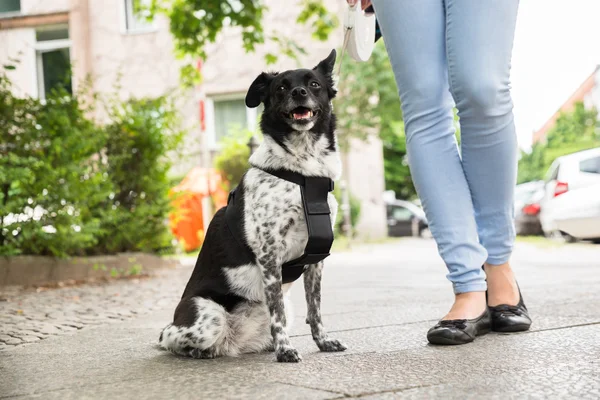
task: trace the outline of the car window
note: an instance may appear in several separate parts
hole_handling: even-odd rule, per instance
[[[399,221],[408,221],[412,219],[413,217],[413,213],[409,210],[406,208],[399,206],[394,206],[392,212],[392,218]]]
[[[600,174],[600,157],[595,157],[593,158],[592,158],[580,161],[579,166],[580,171],[583,172],[589,173]]]
[[[557,180],[558,178],[560,164],[556,161],[551,166],[546,177],[546,182],[552,181],[553,180]]]

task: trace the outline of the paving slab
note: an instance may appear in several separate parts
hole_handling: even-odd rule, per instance
[[[101,302],[105,310],[94,310],[84,303],[72,309],[115,316],[124,310],[136,311],[109,323],[88,324],[80,318],[82,329],[64,324],[74,330],[68,336],[49,333],[47,339],[14,348],[5,342],[15,339],[12,333],[0,335],[0,398],[97,399],[161,398],[318,399],[362,398],[366,399],[435,398],[600,398],[600,256],[600,247],[564,247],[550,252],[533,246],[517,246],[514,259],[520,283],[535,323],[530,332],[518,334],[489,334],[466,346],[440,347],[428,345],[425,336],[426,331],[451,303],[452,294],[432,241],[404,240],[397,243],[376,246],[338,255],[329,260],[323,285],[323,309],[325,325],[332,335],[349,345],[348,351],[341,353],[319,353],[304,322],[305,308],[302,284],[291,289],[296,315],[291,339],[304,357],[300,364],[277,364],[272,353],[258,354],[212,360],[197,360],[178,357],[157,348],[156,343],[160,330],[170,319],[179,295],[179,288],[189,271],[180,271],[157,282],[138,285],[138,289],[149,289],[152,295],[164,288],[161,305],[152,300],[143,311],[145,294],[120,287],[120,292],[139,297],[137,308],[134,299],[119,299],[111,310],[109,301]],[[47,325],[32,318],[23,337],[33,337]],[[93,296],[112,295],[114,288],[106,287]],[[68,322],[67,308],[56,316]],[[2,320],[17,324],[22,320],[10,317]]]

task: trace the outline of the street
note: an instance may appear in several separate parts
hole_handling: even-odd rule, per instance
[[[512,260],[524,298],[534,322],[531,331],[512,335],[492,333],[464,346],[438,347],[427,345],[426,332],[450,307],[453,295],[433,240],[407,239],[357,247],[352,251],[336,253],[326,260],[322,304],[324,323],[331,336],[343,341],[349,349],[342,353],[319,353],[304,322],[306,308],[301,280],[291,289],[295,312],[292,341],[304,358],[300,364],[277,364],[272,353],[208,360],[179,358],[159,349],[156,344],[160,330],[169,321],[193,266],[190,258],[178,269],[165,271],[153,278],[43,291],[0,291],[0,321],[2,325],[0,355],[0,398],[83,399],[177,398],[314,399],[358,398],[365,399],[427,398],[600,398],[600,246],[581,244],[550,246],[518,241]],[[23,345],[25,335],[32,343]]]

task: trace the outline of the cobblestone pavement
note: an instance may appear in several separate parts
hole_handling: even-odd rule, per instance
[[[189,278],[194,260],[186,257],[181,266],[175,269],[163,270],[152,276],[133,279],[118,280],[58,288],[41,289],[14,287],[0,288],[0,351],[19,345],[37,342],[56,335],[68,335],[92,325],[97,325],[126,320],[138,315],[162,309],[170,305],[180,297],[184,286]]]

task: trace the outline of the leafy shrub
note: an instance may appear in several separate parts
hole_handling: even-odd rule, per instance
[[[250,150],[248,146],[248,142],[254,133],[249,130],[234,130],[232,134],[224,139],[220,142],[221,148],[219,155],[217,155],[214,161],[215,168],[220,171],[224,179],[229,182],[231,188],[238,185],[243,175],[250,167],[248,160],[250,156]]]
[[[101,232],[95,252],[110,253],[132,250],[154,252],[170,248],[172,237],[165,224],[165,217],[171,209],[168,193],[172,183],[167,175],[172,164],[166,155],[177,149],[183,137],[183,132],[179,129],[177,115],[173,106],[167,98],[161,97],[154,99],[131,100],[125,103],[114,101],[109,111],[111,123],[105,127],[107,141],[104,153],[107,160],[107,171],[114,188],[99,215]]]
[[[105,144],[105,134],[84,116],[88,110],[77,99],[60,90],[52,93],[44,103],[34,98],[17,98],[12,95],[10,82],[0,73],[0,255],[30,254],[53,255],[81,254],[88,248],[94,245],[99,231],[99,220],[89,212],[103,201],[110,186],[97,153]]]
[[[0,256],[23,254],[63,256],[108,253],[123,251],[156,251],[170,246],[170,234],[165,220],[169,207],[167,193],[170,186],[167,175],[170,164],[165,156],[177,147],[183,134],[177,129],[175,110],[165,98],[112,103],[109,114],[112,122],[102,127],[86,116],[94,110],[81,102],[81,97],[58,90],[51,93],[44,102],[30,97],[18,98],[13,96],[9,80],[0,71]]]

